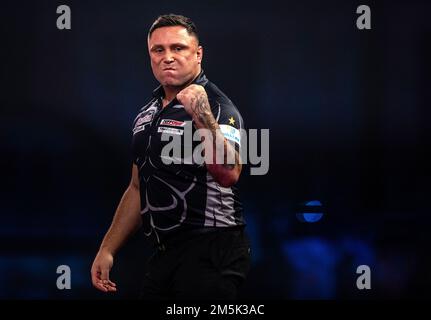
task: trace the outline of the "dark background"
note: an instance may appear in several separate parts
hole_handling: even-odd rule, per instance
[[[239,107],[248,128],[270,128],[270,170],[266,176],[251,176],[247,166],[239,182],[252,244],[253,267],[240,297],[259,299],[329,299],[422,298],[430,296],[431,278],[428,243],[429,213],[429,166],[428,151],[431,62],[430,23],[431,4],[419,1],[298,1],[237,3],[233,1],[7,1],[1,3],[1,107],[0,130],[1,152],[0,215],[0,299],[132,298],[136,296],[144,262],[150,253],[149,246],[141,233],[136,234],[116,257],[111,277],[119,287],[117,296],[106,296],[91,287],[90,267],[101,240],[109,225],[118,202],[130,179],[131,159],[131,126],[138,109],[146,103],[157,84],[152,75],[146,45],[146,35],[149,27],[158,15],[173,12],[191,17],[198,26],[204,51],[204,71]],[[323,218],[315,223],[300,222],[295,214],[307,211],[303,203],[321,201]],[[70,5],[73,29],[60,31],[56,27],[56,7],[62,4]],[[70,265],[72,272],[72,290],[56,289],[57,265]],[[362,4],[370,5],[372,30],[356,29],[356,8]],[[371,267],[372,290],[358,290],[356,268],[365,264]]]

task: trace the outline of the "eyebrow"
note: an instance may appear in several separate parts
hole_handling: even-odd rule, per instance
[[[188,45],[183,43],[177,42],[179,43],[173,43],[168,46],[171,47],[182,47],[187,48],[191,46]],[[157,48],[165,47],[164,45],[160,44],[155,44],[149,49],[152,50],[153,50]]]

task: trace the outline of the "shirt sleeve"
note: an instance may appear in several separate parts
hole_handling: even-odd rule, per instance
[[[241,135],[245,132],[244,123],[241,115],[235,105],[231,101],[227,101],[221,102],[216,101],[212,106],[212,110],[215,118],[219,125],[221,131],[224,136],[235,148],[238,151],[241,145]]]

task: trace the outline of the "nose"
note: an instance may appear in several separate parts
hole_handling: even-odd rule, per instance
[[[164,63],[169,64],[173,62],[174,62],[174,57],[173,53],[169,50],[167,50],[163,60]]]

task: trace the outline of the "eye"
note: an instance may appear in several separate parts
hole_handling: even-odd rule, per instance
[[[160,48],[155,48],[153,51],[156,53],[160,53],[164,50],[163,49],[159,47]]]
[[[176,46],[174,50],[177,52],[181,51],[183,48],[179,46],[177,48]]]

